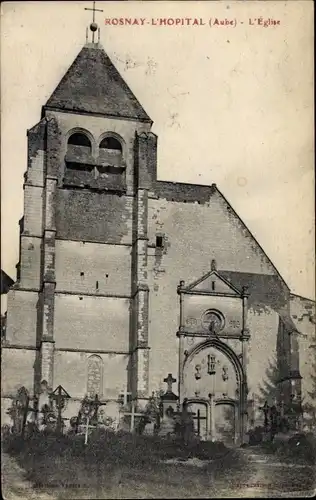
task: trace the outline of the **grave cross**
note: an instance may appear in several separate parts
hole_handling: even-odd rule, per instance
[[[90,400],[86,397],[83,403],[83,412],[86,416],[85,436],[85,440],[84,444],[87,445],[88,441],[88,433],[90,428],[96,429],[98,425],[98,410],[100,406],[106,406],[106,403],[100,401],[96,393],[94,400]]]
[[[123,403],[124,407],[128,402],[129,398],[129,396],[132,396],[132,392],[127,391],[127,390],[126,386],[121,393],[120,396],[121,399],[123,395]]]
[[[167,383],[167,393],[172,392],[172,384],[176,382],[176,381],[175,377],[174,379],[171,373],[169,373],[167,377],[163,381]]]
[[[60,432],[62,431],[62,418],[61,413],[65,406],[66,400],[71,398],[70,397],[70,396],[60,384],[53,392],[51,395],[51,398],[55,403],[57,410],[58,414],[57,423],[57,431]]]
[[[124,412],[124,415],[128,415],[131,416],[130,431],[133,432],[135,423],[135,416],[139,416],[144,417],[144,413],[137,413],[135,410],[136,402],[134,401],[132,401],[131,405],[132,407],[131,412]]]
[[[197,412],[197,417],[193,412],[193,419],[197,421],[197,435],[200,436],[201,432],[201,421],[203,420],[207,420],[207,417],[205,416],[201,416],[200,411],[200,409],[198,409]]]

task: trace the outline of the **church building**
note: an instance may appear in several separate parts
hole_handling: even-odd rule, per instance
[[[308,360],[299,345],[310,331],[301,326],[314,322],[314,303],[295,298],[267,255],[216,185],[209,186],[157,180],[157,137],[151,130],[153,122],[98,42],[85,45],[42,109],[41,120],[28,131],[28,154],[24,185],[24,214],[20,222],[20,252],[16,282],[9,291],[5,339],[2,344],[2,403],[6,410],[19,387],[25,386],[31,395],[37,394],[44,379],[53,391],[59,384],[71,395],[70,414],[74,416],[83,397],[96,395],[107,404],[104,411],[116,413],[122,392],[128,392],[139,408],[144,407],[153,392],[166,390],[165,379],[169,381],[170,396],[181,404],[186,397],[194,412],[201,411],[200,433],[202,438],[244,442],[247,430],[263,422],[263,402],[285,408],[301,404],[304,390],[302,371],[308,375]],[[296,323],[290,311],[294,302],[296,309]]]

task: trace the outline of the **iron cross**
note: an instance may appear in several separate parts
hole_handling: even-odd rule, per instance
[[[96,11],[101,12],[102,12],[104,11],[100,9],[96,9],[95,7],[95,3],[97,2],[93,1],[93,6],[92,10],[91,8],[85,8],[85,10],[92,11],[93,13],[93,17],[92,21],[94,24],[95,20],[95,13]]]
[[[169,372],[168,377],[165,378],[164,381],[165,382],[167,383],[167,392],[172,392],[172,384],[176,382],[176,379],[173,378],[171,372],[170,374]]]
[[[103,10],[95,8],[95,4],[96,2],[94,0],[93,4],[93,8],[85,8],[85,10],[92,11],[93,13],[93,19],[91,24],[90,25],[90,29],[92,33],[92,43],[94,43],[94,37],[95,33],[98,29],[98,25],[95,22],[95,13],[96,11],[101,12],[103,12]],[[86,35],[86,38],[88,38],[88,35]]]

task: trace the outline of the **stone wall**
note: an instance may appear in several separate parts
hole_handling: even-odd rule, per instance
[[[23,385],[32,395],[34,388],[34,365],[36,357],[36,349],[24,349],[2,348],[1,360],[2,364],[1,395],[3,397],[12,397],[16,396],[17,390]]]
[[[89,359],[96,354],[92,352],[77,352],[63,351],[57,349],[55,353],[54,368],[54,386],[61,384],[72,397],[80,400],[87,394],[88,384],[88,377]],[[99,395],[100,399],[112,399],[117,400],[119,395],[127,385],[127,381],[129,365],[129,354],[99,353],[96,355],[100,358],[101,370],[101,392]]]
[[[169,201],[170,195],[156,199],[149,198],[148,233],[148,281],[150,290],[149,301],[149,336],[150,356],[149,367],[150,391],[157,389],[167,372],[177,373],[178,341],[176,335],[179,325],[180,304],[177,289],[180,280],[185,280],[186,286],[200,278],[210,270],[211,260],[216,259],[218,268],[230,271],[237,270],[250,276],[270,276],[280,281],[274,268],[248,231],[215,188],[213,188],[207,202],[188,200],[184,202]],[[268,360],[276,348],[278,327],[276,316],[269,307],[265,314],[264,301],[259,308],[261,313],[255,316],[251,329],[253,356],[251,361],[255,367],[258,359],[260,363],[260,371],[251,367],[253,390],[255,391],[268,366]],[[164,245],[162,249],[156,247],[156,235],[163,235]],[[267,319],[267,333],[263,328]],[[213,304],[210,299],[209,305],[210,309]],[[260,295],[256,300],[260,304]]]
[[[129,333],[130,305],[129,299],[91,296],[83,296],[63,294],[56,293],[55,298],[55,309],[54,338],[56,348],[68,348],[92,351],[98,351],[129,352]]]
[[[91,243],[82,241],[56,240],[56,292],[62,291],[65,292],[88,294],[106,294],[124,296],[129,296],[131,292],[131,247],[129,246]]]
[[[6,331],[6,342],[13,345],[28,346],[36,347],[37,326],[38,304],[39,297],[37,292],[15,290],[11,289],[8,294],[7,326]]]

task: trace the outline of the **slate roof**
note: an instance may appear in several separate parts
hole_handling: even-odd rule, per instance
[[[275,274],[271,275],[266,274],[239,272],[240,271],[218,270],[219,274],[225,278],[229,282],[231,282],[241,293],[243,287],[248,287],[249,298],[248,301],[249,305],[258,304],[268,304],[278,310],[284,308],[289,301],[289,290],[279,275]]]
[[[151,120],[115,67],[110,59],[101,46],[97,44],[87,44],[82,49],[48,100],[44,108],[63,110],[75,112],[84,112],[116,117],[122,117],[152,122]]]

